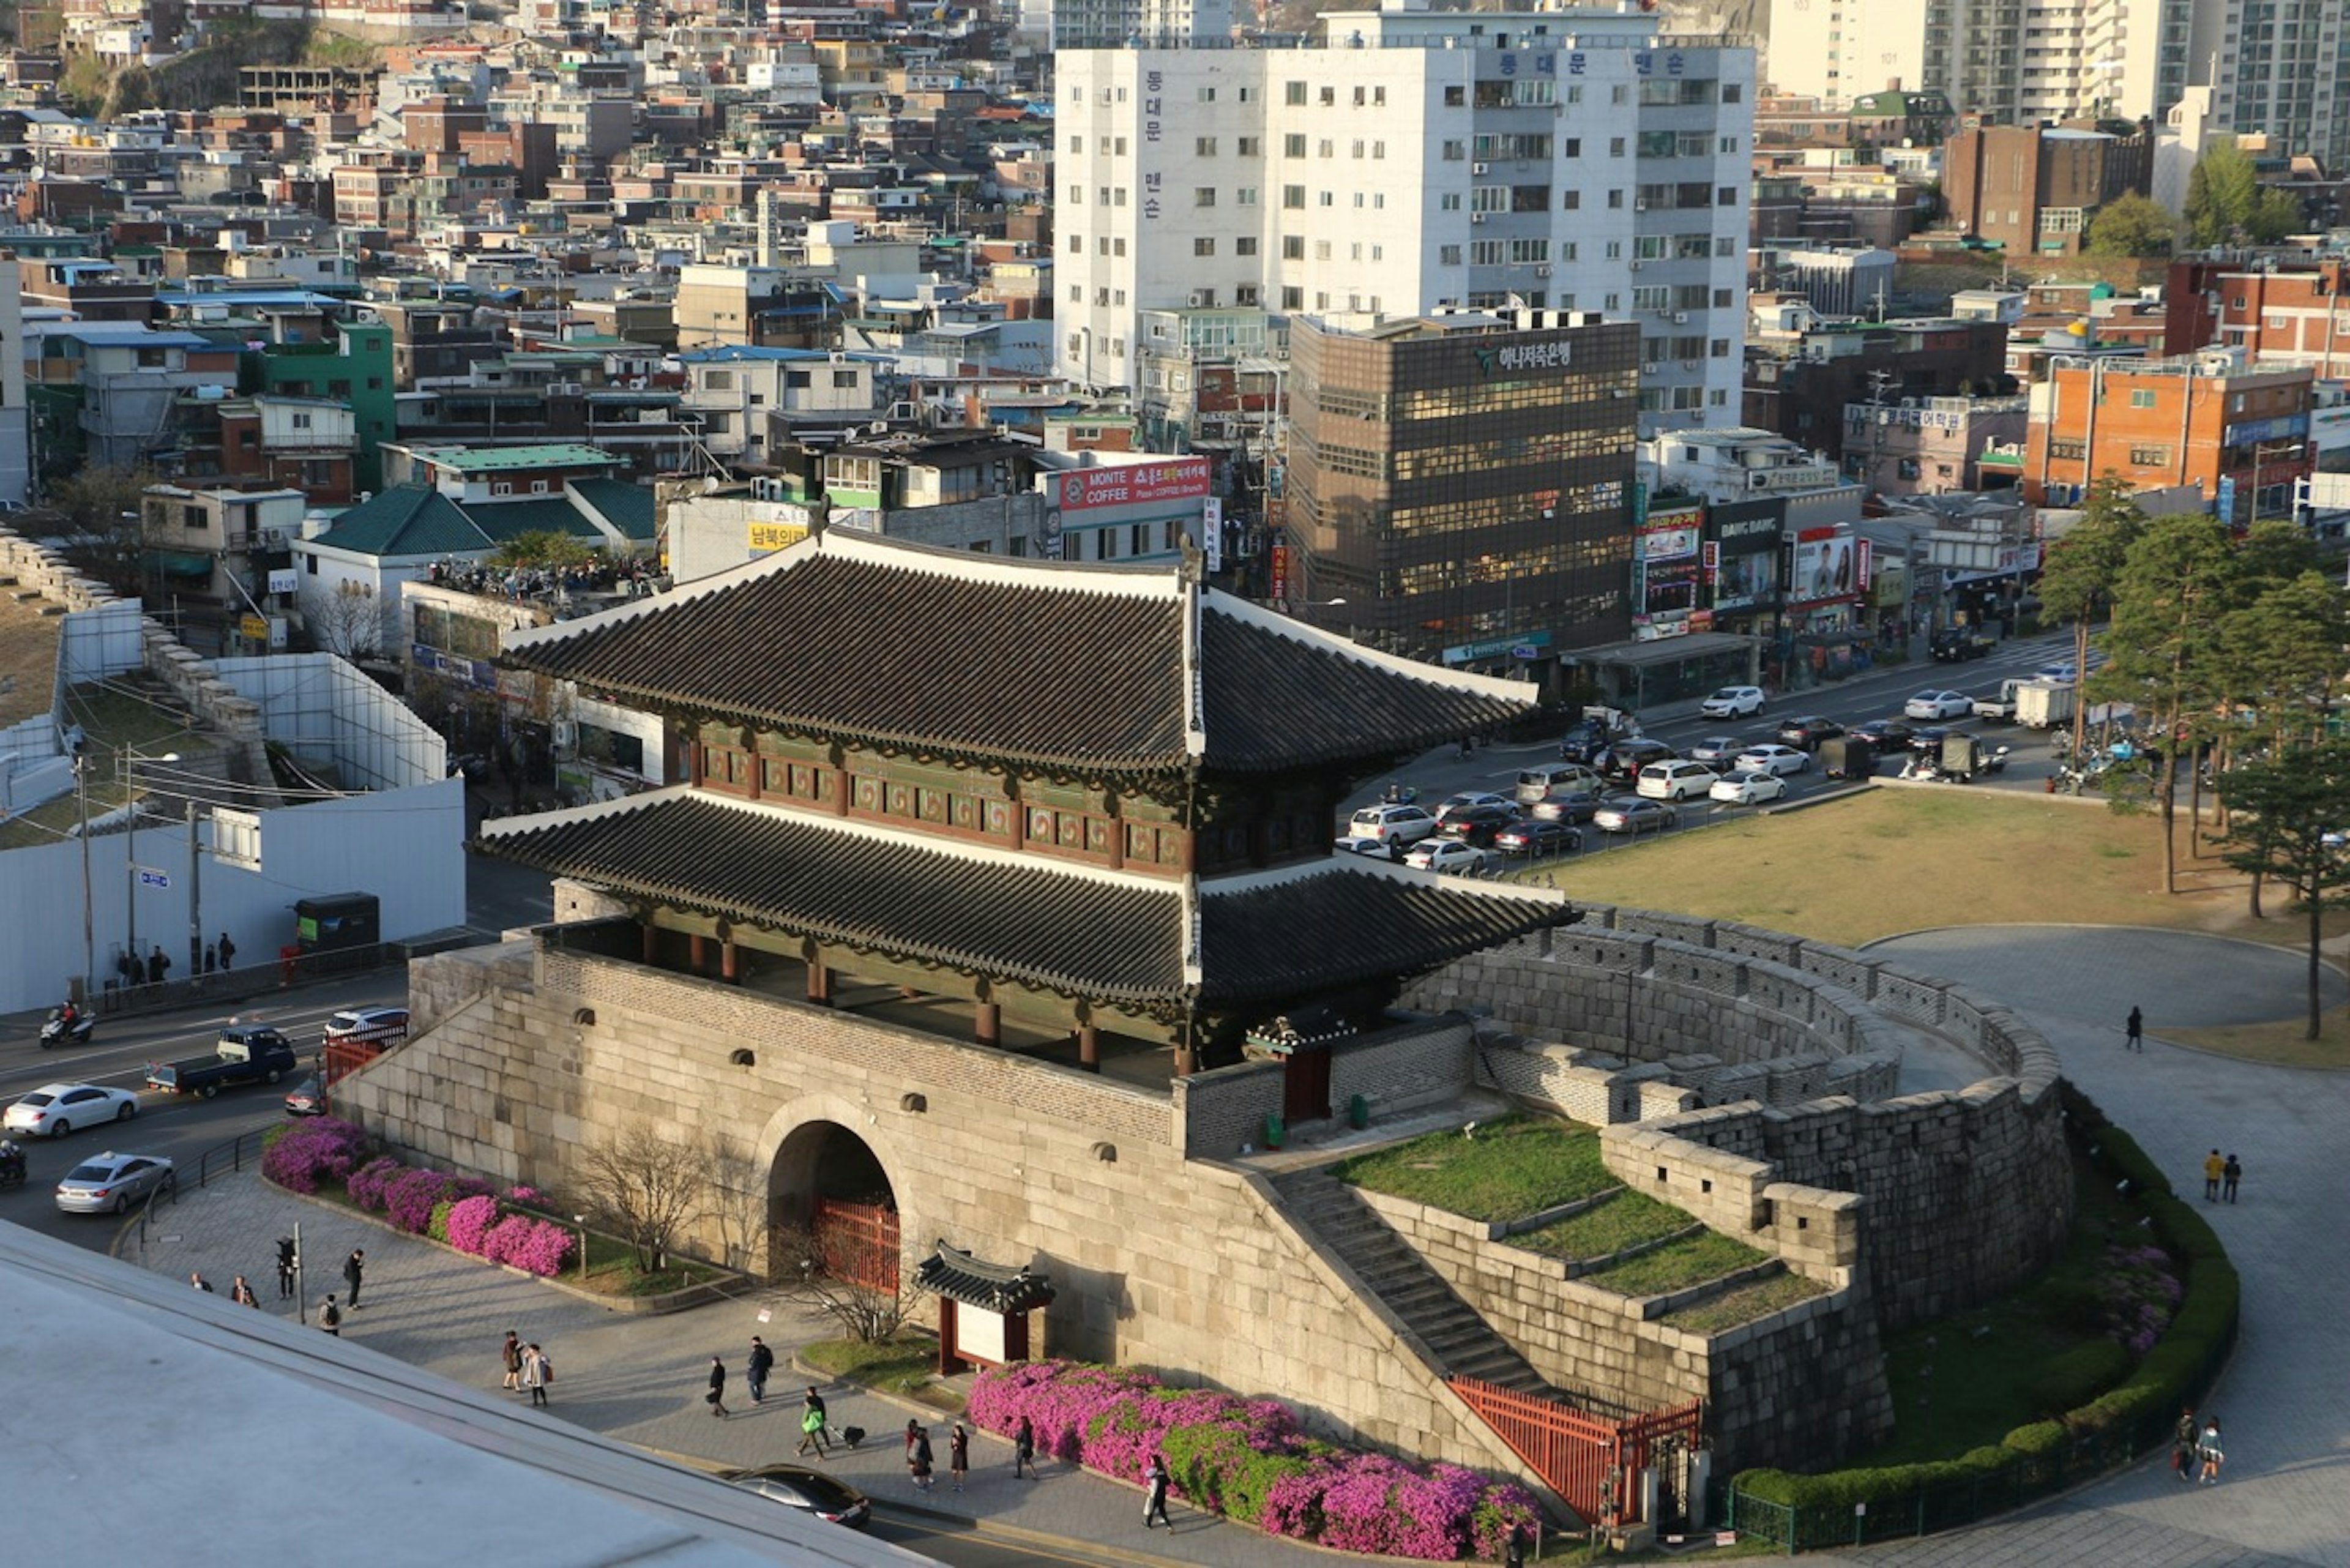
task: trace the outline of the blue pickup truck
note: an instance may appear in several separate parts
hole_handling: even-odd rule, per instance
[[[208,1099],[223,1089],[254,1084],[276,1084],[283,1075],[298,1070],[298,1057],[293,1044],[275,1028],[247,1025],[228,1027],[220,1033],[213,1055],[151,1065],[146,1079],[146,1086],[177,1094],[193,1094]]]

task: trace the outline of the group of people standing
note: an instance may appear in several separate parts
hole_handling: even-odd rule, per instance
[[[2215,1416],[2199,1419],[2191,1407],[2184,1408],[2177,1425],[2173,1454],[2173,1470],[2182,1483],[2216,1484],[2225,1457],[2222,1446],[2220,1423]]]
[[[520,1342],[517,1331],[510,1329],[505,1332],[502,1353],[504,1373],[503,1387],[509,1392],[528,1392],[533,1407],[547,1406],[546,1388],[552,1380],[551,1361],[537,1342]]]
[[[2223,1201],[2233,1205],[2237,1200],[2238,1189],[2242,1173],[2242,1166],[2237,1156],[2231,1152],[2223,1158],[2215,1147],[2203,1162],[2204,1195],[2207,1202]]]

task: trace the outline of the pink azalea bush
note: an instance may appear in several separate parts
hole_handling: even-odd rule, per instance
[[[446,1240],[452,1248],[470,1254],[480,1255],[484,1252],[484,1239],[499,1217],[498,1199],[488,1194],[480,1194],[458,1200],[449,1207]]]
[[[407,1173],[407,1168],[395,1158],[386,1156],[371,1160],[348,1175],[346,1180],[346,1191],[353,1202],[364,1211],[380,1212],[386,1208],[390,1183]]]
[[[289,1127],[269,1145],[263,1158],[265,1178],[290,1191],[307,1194],[317,1192],[321,1181],[344,1181],[365,1156],[366,1137],[359,1127],[333,1117],[317,1117]]]
[[[1535,1501],[1522,1487],[1492,1483],[1460,1466],[1417,1466],[1382,1456],[1347,1450],[1304,1437],[1293,1412],[1278,1402],[1165,1386],[1139,1370],[1041,1360],[984,1370],[975,1381],[967,1409],[973,1421],[988,1429],[1008,1434],[1026,1416],[1040,1451],[1138,1482],[1151,1452],[1164,1454],[1177,1489],[1195,1504],[1277,1533],[1338,1549],[1439,1561],[1497,1554],[1513,1523],[1536,1523]]]
[[[426,1234],[435,1206],[489,1191],[489,1185],[479,1179],[420,1168],[400,1174],[386,1186],[384,1210],[391,1224],[411,1234]]]

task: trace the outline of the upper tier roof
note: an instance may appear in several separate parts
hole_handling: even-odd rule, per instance
[[[1447,670],[1374,652],[1231,596],[1189,584],[1177,566],[1116,567],[1012,560],[906,545],[834,530],[745,566],[594,617],[506,634],[505,662],[652,708],[737,717],[756,726],[868,745],[1087,773],[1265,772],[1409,753],[1504,723],[1535,703],[1533,686]]]

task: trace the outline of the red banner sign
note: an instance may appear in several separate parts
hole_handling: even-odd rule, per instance
[[[1060,475],[1060,505],[1065,512],[1207,496],[1210,490],[1210,460],[1205,457],[1189,457],[1081,470]]]

